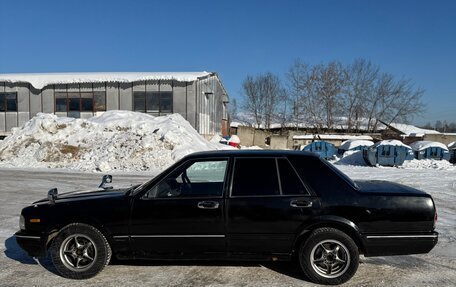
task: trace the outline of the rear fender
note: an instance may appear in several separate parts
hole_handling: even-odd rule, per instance
[[[324,227],[330,227],[335,228],[345,233],[351,237],[357,245],[361,254],[363,254],[365,250],[365,247],[361,238],[360,234],[359,229],[355,223],[342,217],[330,215],[326,215],[320,216],[314,218],[311,223],[301,227],[298,231],[295,239],[293,252],[295,252],[303,241],[306,240],[313,230]]]

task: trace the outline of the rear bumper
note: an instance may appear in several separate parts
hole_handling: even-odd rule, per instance
[[[399,234],[395,235],[389,234],[388,235],[384,234],[367,235],[363,236],[365,251],[365,256],[377,256],[400,255],[428,253],[438,242],[438,232],[430,232],[432,233],[420,234],[407,234],[409,235]]]
[[[46,252],[46,246],[45,237],[41,235],[37,234],[30,234],[26,232],[22,231],[19,231],[15,234],[15,238],[17,243],[29,256],[34,257],[40,257],[45,256]]]

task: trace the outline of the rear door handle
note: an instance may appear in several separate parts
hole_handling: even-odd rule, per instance
[[[200,201],[202,202],[198,202],[197,207],[201,209],[215,209],[219,208],[219,203],[215,201]]]
[[[296,208],[305,208],[312,207],[312,201],[302,200],[294,200],[290,201],[290,206]]]

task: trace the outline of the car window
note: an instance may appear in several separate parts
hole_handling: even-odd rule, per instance
[[[221,196],[223,192],[224,181],[227,163],[227,160],[215,160],[213,161],[201,161],[191,162],[172,172],[149,190],[144,196],[144,198],[162,198],[185,197],[202,197]]]
[[[279,169],[280,179],[282,190],[282,195],[309,195],[305,187],[288,160],[283,158],[277,159]]]
[[[274,158],[237,158],[235,162],[233,184],[231,196],[261,196],[280,195],[280,191],[278,181],[276,162]]]

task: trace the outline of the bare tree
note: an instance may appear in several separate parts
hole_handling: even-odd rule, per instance
[[[283,117],[287,115],[286,106],[286,94],[283,88],[280,80],[277,76],[270,73],[266,73],[255,77],[247,76],[243,84],[243,106],[245,111],[253,116],[258,127],[262,126],[269,128],[273,122],[280,122]]]

